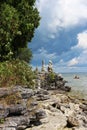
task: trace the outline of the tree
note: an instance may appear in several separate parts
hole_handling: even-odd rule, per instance
[[[26,61],[28,64],[30,62],[32,57],[32,53],[30,49],[28,48],[20,48],[18,51],[18,57],[17,55],[18,59]]]
[[[19,57],[19,50],[22,52],[20,52],[21,54],[24,50],[25,48],[27,51],[27,45],[29,41],[30,43],[34,35],[35,29],[39,26],[40,18],[39,13],[36,7],[35,6],[35,0],[4,0],[2,1],[0,0],[0,60],[2,61],[7,60],[13,58],[15,58]]]

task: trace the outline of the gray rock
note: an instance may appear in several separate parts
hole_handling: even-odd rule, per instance
[[[58,81],[56,81],[56,88],[62,88],[64,86],[64,82]]]
[[[1,128],[0,130],[18,130],[16,128],[12,127],[3,127],[5,128]]]
[[[71,87],[67,86],[65,86],[61,89],[67,92],[70,92],[71,91]]]
[[[26,106],[24,104],[23,106],[23,102],[22,104],[18,104],[10,105],[8,109],[9,109],[9,114],[10,116],[13,115],[17,115],[15,116],[20,115],[21,115],[24,110],[26,110]]]
[[[37,89],[35,94],[38,94],[49,95],[49,92],[48,91],[43,89],[39,89],[38,91]]]
[[[73,127],[72,130],[87,130],[87,128],[86,128],[82,126],[80,127]]]
[[[3,130],[16,130],[17,128],[17,124],[13,121],[11,120],[7,121],[7,120],[2,124],[0,124],[0,129]]]
[[[19,126],[23,125],[28,126],[30,122],[30,120],[28,116],[17,116],[19,117],[16,116],[14,117],[9,117],[7,121],[10,122],[11,121],[15,123],[15,125],[16,123],[18,127]]]
[[[35,113],[37,121],[38,120],[42,119],[46,117],[46,112],[42,110],[37,110]]]
[[[4,88],[0,88],[0,98],[3,98],[13,93],[12,89]]]
[[[81,104],[80,107],[83,111],[87,111],[87,105]]]
[[[41,101],[48,100],[50,98],[49,95],[46,95],[40,94],[36,96],[37,101]]]
[[[26,128],[26,126],[25,125],[21,125],[17,127],[17,130],[25,130]]]
[[[11,87],[6,88],[4,87],[0,88],[0,98],[4,98],[9,95],[19,92],[23,89],[22,88],[21,86],[17,86],[10,88]]]
[[[6,118],[9,114],[9,109],[2,107],[0,110],[0,119],[2,119]]]
[[[22,88],[21,94],[23,99],[27,99],[34,95],[34,91],[32,89]]]
[[[9,110],[6,108],[5,107],[3,104],[0,104],[0,119],[2,119],[6,118],[9,114]]]
[[[38,89],[35,95],[37,101],[41,101],[46,100],[50,98],[49,93],[47,90],[41,89],[39,91]]]

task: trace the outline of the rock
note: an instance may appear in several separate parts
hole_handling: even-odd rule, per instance
[[[87,128],[86,128],[82,126],[80,127],[75,127],[71,130],[87,130]]]
[[[29,126],[30,120],[28,116],[15,116],[7,118],[7,119],[8,124],[11,120],[13,122],[18,126],[23,126],[21,125],[28,126]]]
[[[9,95],[13,93],[16,93],[18,91],[14,89],[16,88],[0,88],[0,98],[4,98]]]
[[[0,128],[3,130],[3,129],[8,130],[6,129],[10,130],[10,129],[14,130],[18,129],[16,130],[21,130],[26,128],[27,127],[31,126],[31,124],[35,124],[36,121],[37,125],[40,121],[40,119],[44,118],[46,115],[46,113],[38,107],[37,108],[38,104],[36,100],[34,95],[36,95],[36,97],[41,99],[42,97],[43,99],[44,100],[49,98],[45,96],[48,96],[48,92],[44,90],[38,91],[33,90],[26,88],[22,88],[21,86],[17,86],[12,88],[7,88],[1,89],[2,95],[0,92],[2,100],[2,102],[0,99],[0,120],[2,124],[0,124]]]
[[[34,95],[34,91],[32,89],[21,87],[23,86],[14,86],[16,87],[8,88],[0,88],[0,98],[3,97],[5,97],[12,94],[19,92],[21,93],[23,99],[26,99]]]
[[[48,100],[50,97],[47,95],[40,94],[36,96],[37,101],[41,101]]]
[[[69,116],[67,122],[69,127],[79,126],[80,125],[78,119],[74,116]]]
[[[49,96],[49,92],[48,94],[47,90],[45,90],[41,89],[37,91],[35,95],[37,100],[37,101],[41,101],[46,100],[50,98]]]
[[[18,126],[17,130],[25,130],[26,126],[25,125],[22,125]]]
[[[9,114],[9,109],[8,109],[4,107],[3,107],[1,108],[0,109],[0,119],[2,119],[6,118]]]
[[[13,115],[17,115],[15,116],[19,115],[22,115],[22,113],[25,109],[26,111],[26,106],[24,105],[22,104],[24,103],[20,104],[10,105],[8,109],[9,109],[9,114],[10,116]]]
[[[33,90],[24,88],[21,86],[15,86],[13,87],[9,88],[11,87],[5,88],[6,87],[0,88],[0,98],[4,98],[9,95],[14,94],[18,92],[24,93],[26,90],[26,94],[28,91],[28,93],[32,93],[32,91]]]
[[[33,107],[38,105],[37,101],[33,102],[32,101],[30,105]]]
[[[41,119],[42,124],[36,127],[29,128],[26,130],[32,130],[30,129],[35,130],[59,130],[60,128],[64,128],[67,124],[67,118],[61,113],[62,112],[58,110],[57,112],[52,112],[49,110],[45,110],[46,114],[47,112],[47,117],[43,119]]]
[[[73,110],[69,110],[71,109],[64,107],[66,106],[61,106],[60,109],[64,114],[66,117],[72,116],[71,115],[75,112]]]
[[[12,127],[3,127],[5,128],[1,128],[0,130],[18,130],[16,128]]]
[[[65,130],[65,128],[70,130],[74,129],[77,130],[85,130],[86,127],[87,129],[87,114],[86,116],[87,108],[86,109],[87,105],[85,99],[83,104],[82,100],[78,99],[78,101],[74,101],[74,97],[73,100],[71,97],[67,96],[67,93],[63,92],[66,90],[60,92],[60,91],[55,90],[49,91],[41,89],[37,90],[33,90],[26,88],[22,88],[20,85],[18,89],[17,86],[12,89],[10,89],[10,93],[11,93],[9,96],[9,92],[6,89],[5,94],[4,96],[1,96],[0,105],[0,119],[4,119],[1,121],[3,121],[1,125],[0,123],[0,129],[3,130],[23,130],[27,128],[30,130],[30,129],[35,130]],[[66,85],[62,86],[61,85],[61,89],[63,87],[64,88],[65,86]],[[61,78],[60,82],[63,82]],[[33,128],[28,128],[28,127],[32,127]],[[7,94],[6,95],[6,90],[7,92]],[[67,128],[70,127],[71,129]]]
[[[49,92],[48,91],[43,89],[40,89],[35,91],[37,93],[34,93],[39,95],[40,94],[46,95],[49,95]]]
[[[83,111],[87,111],[87,105],[82,104],[79,106]]]
[[[34,91],[31,89],[22,88],[21,94],[23,99],[27,99],[34,95]]]
[[[56,88],[62,88],[64,86],[64,82],[58,81],[56,81]]]
[[[0,124],[0,129],[3,130],[16,130],[17,129],[17,125],[14,121],[8,120],[10,121],[6,121],[2,124]]]
[[[40,87],[47,90],[58,90],[56,89],[68,92],[71,91],[71,87],[67,86],[64,85],[68,82],[64,80],[63,77],[53,72],[48,72],[50,73],[43,72],[45,73],[38,73],[38,77],[40,74],[41,76],[40,78],[39,76],[40,83]],[[43,79],[43,81],[41,77],[44,77]],[[53,77],[52,78],[52,76],[53,76]]]
[[[84,112],[87,116],[87,111],[85,111]]]
[[[70,92],[71,91],[71,87],[67,86],[66,86],[61,90],[67,91],[65,92]]]
[[[46,117],[46,112],[42,110],[37,110],[35,113],[37,121],[38,120],[42,119]]]

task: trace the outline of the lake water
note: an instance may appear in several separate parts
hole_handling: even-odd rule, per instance
[[[64,73],[61,75],[65,78],[64,79],[68,81],[67,85],[72,87],[72,91],[76,93],[74,94],[77,94],[81,93],[81,95],[87,99],[87,73]],[[79,76],[79,79],[75,79],[75,77],[74,79],[75,75]]]

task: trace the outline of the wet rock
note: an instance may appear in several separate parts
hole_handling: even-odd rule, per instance
[[[65,87],[61,90],[67,91],[65,92],[70,92],[71,91],[71,87],[67,86],[63,86]]]

